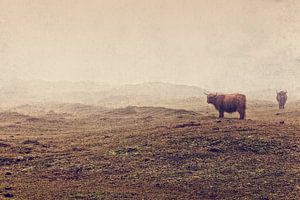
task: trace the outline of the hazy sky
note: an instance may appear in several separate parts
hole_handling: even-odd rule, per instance
[[[0,78],[4,79],[11,78],[57,80],[86,80],[117,84],[156,81],[195,85],[217,90],[230,89],[246,89],[274,87],[281,88],[290,88],[294,86],[300,86],[300,0],[295,0],[0,0]]]

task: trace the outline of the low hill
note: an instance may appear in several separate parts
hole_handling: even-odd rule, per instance
[[[102,107],[77,103],[41,103],[35,104],[26,104],[9,108],[8,110],[12,112],[16,112],[29,115],[37,116],[49,114],[53,113],[77,115],[88,115],[102,113],[108,109]]]
[[[0,81],[1,86],[0,89],[0,101],[2,106],[14,106],[23,104],[44,103],[55,102],[72,103],[91,104],[106,107],[123,107],[133,105],[140,105],[138,106],[147,105],[156,105],[161,104],[165,101],[175,100],[196,97],[204,97],[204,90],[198,87],[155,82],[153,83],[131,84],[118,86],[114,86],[90,82],[51,82],[36,80],[27,81],[19,80],[15,80],[11,81]]]

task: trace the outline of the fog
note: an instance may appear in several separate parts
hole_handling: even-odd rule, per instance
[[[191,85],[215,91],[237,91],[264,89],[293,89],[300,86],[300,7],[300,2],[296,0],[220,0],[216,1],[206,0],[123,0],[65,0],[61,1],[45,0],[0,0],[0,79],[5,80],[30,80],[34,79],[52,81],[91,81],[107,84],[134,84],[146,82],[161,82]]]

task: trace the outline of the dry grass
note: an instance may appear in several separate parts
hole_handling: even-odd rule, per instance
[[[0,113],[0,193],[2,198],[27,199],[262,199],[299,199],[300,179],[300,142],[299,137],[300,125],[297,121],[300,117],[300,112],[292,109],[279,113],[274,104],[265,109],[253,106],[249,108],[248,120],[239,120],[230,118],[219,120],[215,118],[215,112],[205,110],[196,112],[152,107],[133,107],[111,110],[104,110],[94,113],[81,115],[77,111],[76,115],[54,112],[33,117],[16,113]]]

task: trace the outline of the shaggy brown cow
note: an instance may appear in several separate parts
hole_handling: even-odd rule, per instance
[[[287,100],[287,91],[283,91],[277,92],[276,90],[277,95],[276,99],[277,99],[279,105],[279,109],[284,109],[285,104]]]
[[[242,94],[214,94],[210,93],[212,94],[206,94],[207,96],[207,103],[209,104],[213,104],[217,111],[218,109],[219,113],[219,118],[223,118],[224,116],[224,112],[232,113],[235,112],[239,112],[240,116],[240,119],[244,119],[245,118],[246,108],[246,96]]]

